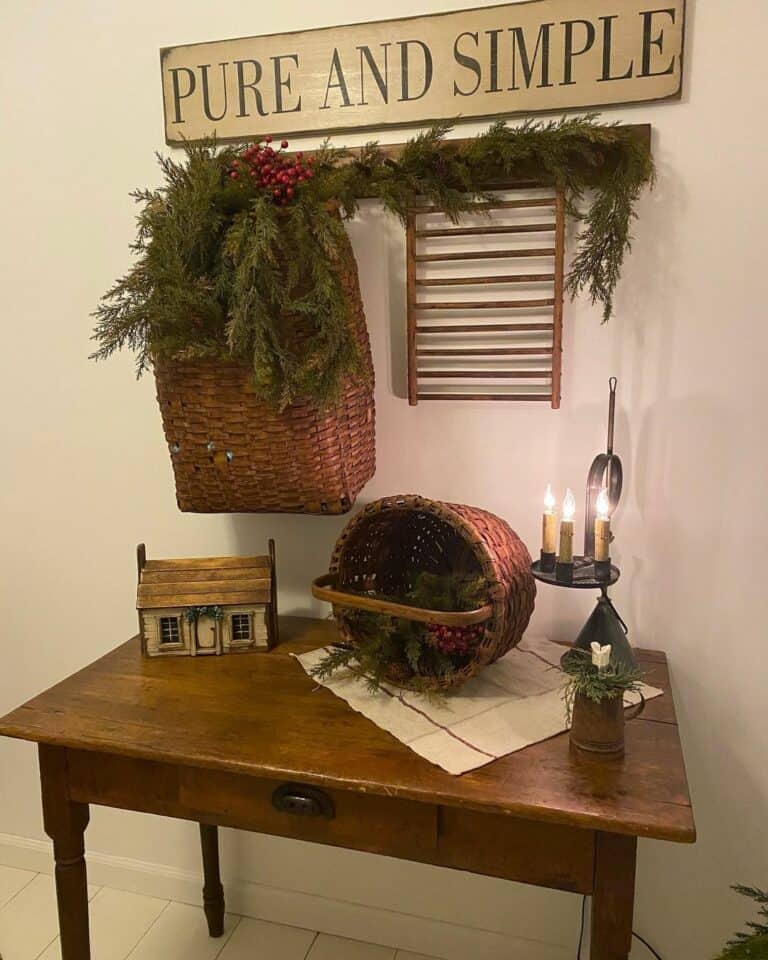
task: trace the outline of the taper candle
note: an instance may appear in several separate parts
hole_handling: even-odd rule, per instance
[[[542,527],[542,553],[554,555],[556,542],[556,517],[554,511],[555,500],[550,484],[548,484],[546,490],[544,500],[544,507]]]
[[[567,489],[562,508],[562,517],[560,528],[559,550],[557,561],[560,564],[573,564],[573,555],[574,517],[576,506],[575,498],[571,490]]]
[[[611,529],[609,513],[610,505],[607,490],[604,486],[596,499],[596,509],[597,513],[594,524],[594,560],[600,562],[608,561],[610,557]]]

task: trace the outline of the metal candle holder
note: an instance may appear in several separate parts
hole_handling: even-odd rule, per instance
[[[611,377],[609,381],[609,399],[607,445],[606,453],[597,455],[594,459],[587,476],[584,543],[584,556],[588,558],[594,557],[595,537],[594,529],[597,512],[597,499],[602,489],[606,490],[609,502],[609,517],[612,515],[618,504],[621,495],[623,480],[623,469],[619,457],[613,452],[614,438],[615,405],[617,382],[617,378]],[[610,566],[610,561],[602,562]],[[602,571],[607,574],[607,567]]]
[[[576,556],[574,560],[572,576],[570,580],[559,579],[556,572],[548,573],[542,570],[539,561],[532,565],[532,574],[538,581],[555,586],[573,589],[600,589],[596,607],[584,625],[574,643],[574,647],[591,653],[591,643],[596,640],[602,646],[610,644],[612,648],[611,658],[629,670],[636,668],[637,664],[627,636],[628,628],[614,606],[608,594],[608,588],[618,581],[620,574],[619,568],[610,564],[608,578],[597,578],[594,561],[590,557]]]
[[[619,501],[622,489],[623,471],[620,459],[613,451],[614,439],[615,404],[617,379],[612,376],[609,380],[609,400],[607,446],[606,453],[596,455],[587,476],[584,547],[584,556],[574,556],[573,564],[556,563],[553,568],[549,563],[537,562],[532,565],[532,573],[537,580],[551,585],[576,589],[600,589],[597,605],[577,637],[574,647],[591,653],[591,643],[596,640],[602,646],[611,643],[613,660],[627,669],[636,669],[637,663],[627,637],[629,630],[608,596],[608,588],[619,580],[620,570],[609,561],[594,561],[595,535],[594,531],[597,512],[597,499],[602,489],[606,488],[609,504],[609,517],[614,512]]]

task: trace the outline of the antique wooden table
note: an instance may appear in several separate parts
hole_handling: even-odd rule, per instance
[[[325,621],[282,617],[280,646],[268,653],[209,658],[143,659],[135,638],[0,720],[0,734],[38,742],[45,830],[53,840],[63,960],[89,960],[89,944],[84,837],[91,803],[197,821],[202,835],[205,909],[212,937],[222,933],[224,901],[219,875],[217,826],[221,825],[335,845],[593,896],[591,960],[621,960],[630,952],[637,837],[692,843],[695,831],[665,657],[659,652],[640,652],[649,682],[665,689],[627,729],[627,755],[621,760],[604,760],[574,752],[565,733],[456,778],[428,763],[324,689],[317,689],[291,655],[333,641],[336,627]]]

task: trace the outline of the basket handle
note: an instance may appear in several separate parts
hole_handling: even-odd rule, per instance
[[[336,605],[375,612],[414,621],[457,627],[481,623],[490,619],[494,610],[489,603],[472,611],[458,612],[447,612],[414,607],[360,594],[341,591],[336,589],[337,574],[328,573],[315,579],[312,584],[312,595],[316,598]]]

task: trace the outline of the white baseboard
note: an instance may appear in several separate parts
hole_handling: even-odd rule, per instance
[[[235,914],[308,929],[452,960],[564,960],[574,952],[560,944],[505,936],[496,932],[346,901],[239,880],[228,880],[224,881],[228,910]],[[88,880],[92,884],[195,905],[201,902],[201,875],[158,864],[88,851]],[[49,842],[0,833],[0,864],[41,873],[53,873],[52,847]]]

